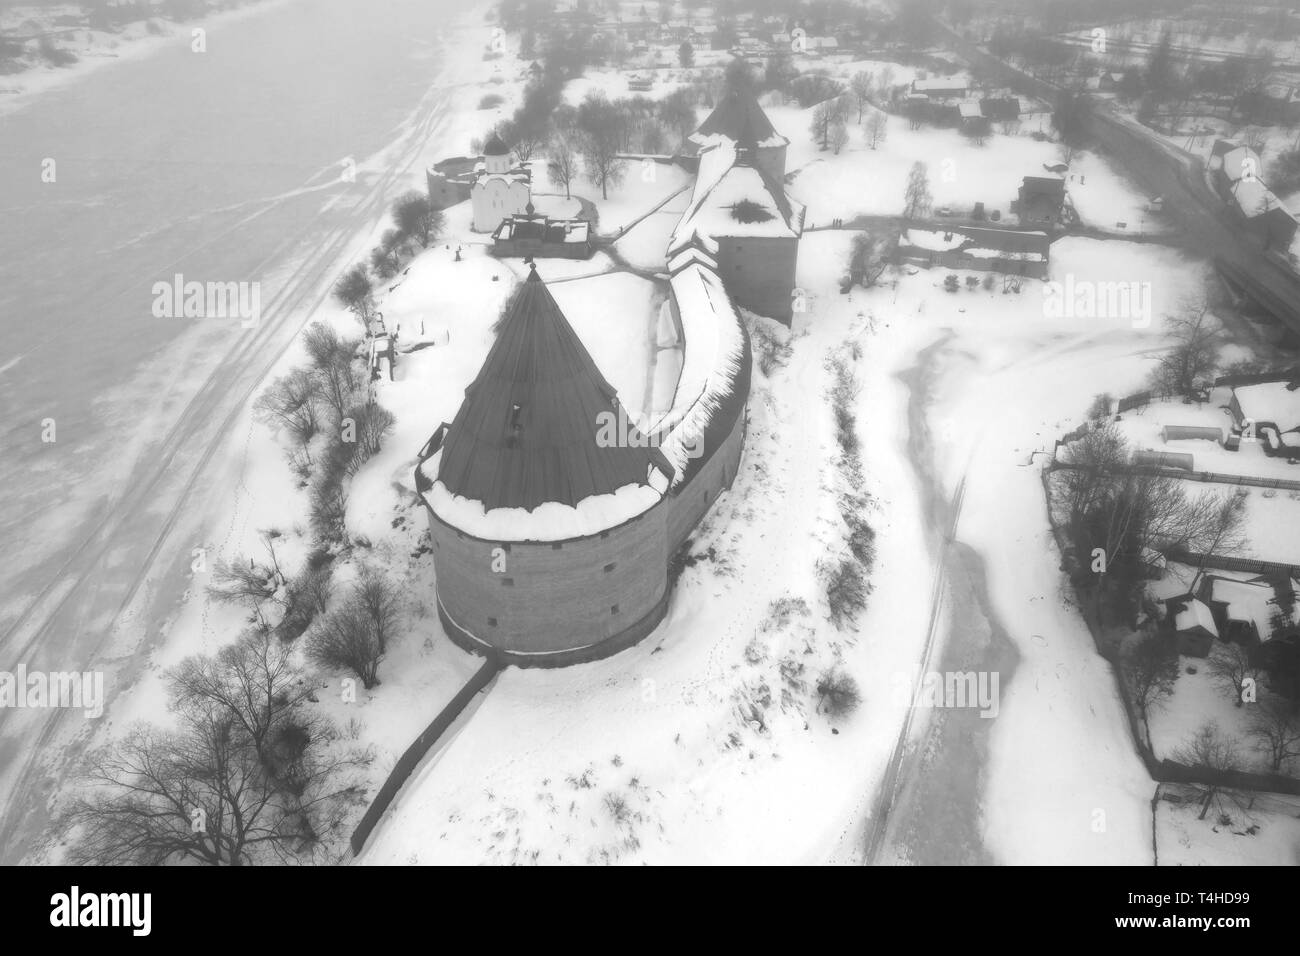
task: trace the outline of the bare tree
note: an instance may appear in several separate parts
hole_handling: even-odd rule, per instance
[[[1261,683],[1264,671],[1252,663],[1247,649],[1239,644],[1230,642],[1216,645],[1209,661],[1210,671],[1226,695],[1232,698],[1236,707],[1242,708],[1247,689],[1254,691]]]
[[[349,475],[354,475],[364,463],[380,451],[384,440],[391,431],[395,423],[395,419],[391,412],[376,402],[352,407],[345,418],[350,419],[353,427],[350,444],[355,446],[346,463],[345,472]]]
[[[837,156],[848,143],[850,138],[846,124],[842,121],[831,126],[828,143],[831,149]]]
[[[265,603],[274,599],[283,581],[273,567],[259,563],[250,558],[247,562],[241,557],[232,562],[221,562],[213,569],[213,580],[207,590],[210,596],[220,602],[246,605],[253,613],[255,619],[262,628],[270,628],[262,608]]]
[[[577,124],[582,133],[581,146],[583,162],[588,180],[601,188],[602,198],[607,199],[609,187],[620,184],[626,171],[625,162],[618,157],[627,129],[625,119],[618,108],[600,93],[589,93],[578,109]]]
[[[274,381],[258,398],[254,404],[254,412],[263,421],[275,428],[284,428],[289,432],[294,441],[307,455],[307,459],[310,464],[310,453],[306,450],[320,428],[318,406],[321,396],[317,380],[309,369],[297,368]]]
[[[857,119],[858,124],[862,123],[865,110],[869,104],[873,89],[873,75],[866,71],[859,71],[851,78],[850,89],[858,112]]]
[[[844,126],[845,122],[846,110],[842,97],[835,97],[819,104],[814,108],[810,131],[813,137],[823,151],[830,148],[832,137],[836,128]]]
[[[886,141],[888,133],[888,119],[887,114],[880,110],[873,109],[867,119],[865,130],[868,142],[873,150]]]
[[[349,670],[361,679],[365,688],[370,689],[379,684],[377,669],[384,656],[372,620],[354,598],[319,622],[308,641],[307,654],[312,661],[323,667]]]
[[[438,237],[445,225],[445,218],[443,213],[432,205],[427,195],[413,189],[399,197],[392,206],[392,216],[399,231],[417,241],[425,248]]]
[[[1255,705],[1250,729],[1258,750],[1265,754],[1270,771],[1280,773],[1289,762],[1300,756],[1300,715],[1283,701],[1271,701]]]
[[[861,232],[854,235],[851,246],[849,268],[850,280],[868,288],[874,286],[886,269],[895,262],[897,250],[897,234],[891,230],[883,233]]]
[[[400,625],[401,613],[400,590],[388,579],[374,569],[368,567],[362,569],[354,593],[356,603],[370,620],[380,652],[386,653],[389,641]]]
[[[819,700],[818,711],[828,713],[832,718],[846,716],[858,707],[862,698],[857,682],[852,676],[837,668],[824,673],[819,679],[816,688]]]
[[[369,332],[369,322],[373,309],[373,286],[365,267],[359,264],[344,273],[334,288],[334,295],[337,301],[346,307],[357,319],[365,331]]]
[[[303,682],[291,664],[289,649],[264,631],[252,631],[213,656],[199,655],[188,657],[166,674],[176,706],[185,709],[196,707],[216,707],[230,716],[247,736],[258,754],[266,756],[273,731],[313,694],[311,685]]]
[[[1241,744],[1239,740],[1222,732],[1216,721],[1211,720],[1202,724],[1173,755],[1174,760],[1187,766],[1206,771],[1210,781],[1197,784],[1202,793],[1202,807],[1198,819],[1204,819],[1211,805],[1228,793],[1216,778],[1240,769]]]
[[[388,229],[382,235],[379,243],[372,251],[370,257],[371,266],[377,275],[385,279],[391,278],[401,271],[407,247],[412,238],[398,229]]]
[[[1146,633],[1134,637],[1123,650],[1120,658],[1121,672],[1128,685],[1132,700],[1142,718],[1146,740],[1150,744],[1149,715],[1152,709],[1163,706],[1164,701],[1172,694],[1177,675],[1177,657],[1170,642],[1153,633]]]
[[[133,726],[123,738],[91,755],[86,784],[89,793],[74,804],[67,819],[75,834],[70,856],[73,863],[103,865],[157,865],[186,862],[225,865],[298,860],[318,847],[322,837],[339,831],[346,806],[360,795],[349,771],[369,760],[368,756],[326,746],[336,735],[332,728],[302,711],[303,694],[283,652],[263,635],[252,635],[214,659],[188,659],[171,675],[178,730],[168,733],[143,725]]]
[[[926,164],[918,161],[911,167],[905,192],[905,200],[903,212],[903,218],[907,220],[922,218],[929,213],[932,201],[928,180],[928,173]]]
[[[580,163],[578,154],[567,137],[557,133],[551,141],[547,166],[548,172],[552,181],[565,186],[566,198],[571,198],[570,189],[580,170]]]
[[[362,377],[356,361],[357,339],[340,339],[327,327],[317,323],[308,330],[307,339],[308,351],[315,365],[315,373],[321,398],[333,413],[335,422],[340,421],[349,407],[362,383]]]
[[[1076,525],[1081,517],[1092,509],[1100,497],[1112,485],[1114,470],[1127,463],[1129,456],[1128,444],[1114,423],[1108,422],[1103,427],[1090,430],[1077,440],[1067,446],[1069,463],[1080,467],[1061,471],[1058,475],[1071,525]]]
[[[1194,593],[1209,561],[1214,557],[1235,554],[1245,549],[1247,543],[1244,528],[1247,515],[1245,496],[1229,491],[1221,494],[1207,493],[1201,496],[1196,505],[1193,516],[1196,526],[1190,537],[1189,546],[1202,554],[1188,592]]]
[[[504,137],[511,145],[514,152],[520,163],[527,163],[547,143],[547,131],[544,124],[536,122],[512,123],[508,124],[504,133]]]
[[[1209,312],[1208,300],[1185,300],[1179,315],[1168,317],[1168,331],[1173,343],[1169,351],[1162,355],[1151,375],[1151,385],[1155,390],[1168,395],[1189,395],[1210,379],[1218,365],[1218,351],[1221,334],[1217,322]]]

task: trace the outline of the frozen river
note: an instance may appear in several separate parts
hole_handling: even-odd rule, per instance
[[[137,597],[174,601],[190,546],[178,532],[203,509],[222,434],[254,386],[324,296],[341,265],[362,251],[359,240],[398,193],[421,182],[420,169],[434,154],[446,94],[438,79],[450,44],[465,42],[450,18],[468,5],[438,0],[279,0],[256,12],[208,23],[205,52],[192,51],[188,26],[149,55],[109,64],[23,102],[0,105],[0,487],[0,669],[78,670],[120,663],[137,651],[149,622],[140,621],[131,640],[114,631]],[[0,711],[0,860],[15,862],[44,823],[43,794],[57,782],[40,761],[72,729],[57,711]],[[154,284],[184,281],[243,284],[261,300],[259,320],[156,316]]]

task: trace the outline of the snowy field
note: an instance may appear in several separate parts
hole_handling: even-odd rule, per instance
[[[1094,394],[1135,391],[1163,340],[1163,316],[1204,279],[1205,264],[1158,245],[1070,238],[1052,244],[1051,280],[1150,282],[1153,320],[1048,317],[1042,283],[945,291],[946,269],[908,269],[871,290],[838,291],[853,233],[815,230],[802,237],[797,281],[809,300],[790,329],[747,315],[757,337],[790,346],[765,372],[757,345],[744,456],[735,482],[697,529],[665,621],[640,644],[605,661],[554,670],[506,669],[413,774],[361,854],[359,863],[863,863],[869,818],[909,708],[895,689],[924,659],[933,613],[939,634],[967,627],[940,581],[928,486],[954,515],[952,536],[984,561],[990,610],[1013,645],[1019,665],[1002,685],[986,761],[971,781],[980,842],[995,863],[1151,864],[1153,783],[1138,760],[1112,675],[1071,601],[1049,531],[1039,469],[1056,438],[1076,425]],[[491,259],[463,204],[448,211],[448,232],[378,296],[387,328],[399,331],[394,379],[378,383],[378,400],[397,417],[393,434],[353,480],[346,523],[357,547],[338,564],[337,581],[347,583],[363,564],[380,567],[403,585],[406,628],[380,669],[380,685],[345,704],[337,674],[310,671],[322,712],[344,728],[345,740],[372,748],[371,796],[401,752],[481,663],[450,644],[437,620],[432,560],[423,549],[426,519],[414,497],[415,454],[441,422],[450,422],[492,342],[491,326],[524,272],[519,262]],[[891,116],[888,139],[872,151],[857,130],[841,155],[819,151],[807,133],[810,112],[776,106],[768,114],[790,141],[791,194],[809,205],[809,222],[899,213],[911,164],[928,162],[935,204],[1006,210],[1021,180],[1059,157],[1057,145],[995,135],[981,148],[953,130],[913,129]],[[539,261],[538,271],[630,411],[655,407],[656,363],[673,361],[656,347],[662,284],[625,272],[605,253],[590,262]],[[211,557],[261,556],[265,529],[276,528],[285,564],[301,565],[308,541],[306,497],[275,436],[246,413],[237,424],[238,451],[223,463],[229,496],[211,506]],[[877,535],[866,610],[852,623],[831,622],[821,567],[847,553],[839,500],[846,491],[830,397],[837,362],[857,379],[854,431],[861,445],[867,520]],[[606,201],[586,182],[573,192],[596,206],[604,235],[642,219],[614,247],[635,269],[657,271],[691,177],[676,167],[633,168]],[[110,728],[163,713],[162,671],[189,654],[216,650],[244,627],[243,612],[207,600],[199,573],[137,689],[111,714]],[[1266,821],[1291,842],[1207,837],[1184,806],[1158,806],[1160,862],[1223,860],[1295,862],[1296,824],[1273,809]],[[1101,158],[1080,154],[1069,189],[1084,220],[1102,226],[1131,219],[1145,199]],[[444,141],[447,152],[465,151],[493,112],[470,109],[489,85],[463,88]],[[833,669],[853,675],[863,692],[860,707],[846,718],[824,714],[815,687]],[[1181,726],[1192,709],[1213,706],[1196,682],[1167,719]],[[613,77],[596,73],[565,92],[572,99],[595,87],[616,95]],[[355,334],[353,318],[329,304],[314,317]],[[1298,503],[1269,499],[1258,521],[1279,523],[1277,509]],[[898,841],[885,849],[886,861],[906,861],[909,847]],[[297,346],[276,367],[279,375],[305,360]],[[535,188],[557,193],[537,162]],[[576,198],[549,206],[571,214]],[[517,81],[490,85],[518,94]]]

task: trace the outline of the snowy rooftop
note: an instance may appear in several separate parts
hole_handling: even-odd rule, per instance
[[[1300,426],[1300,389],[1288,390],[1286,383],[1275,382],[1240,386],[1233,390],[1243,415],[1257,422],[1273,422],[1286,432]]]
[[[1208,606],[1198,599],[1191,599],[1175,617],[1175,628],[1179,631],[1188,630],[1197,626],[1201,626],[1216,637],[1219,635],[1211,612]]]
[[[1254,623],[1261,640],[1268,640],[1271,634],[1273,613],[1278,609],[1271,603],[1276,595],[1271,585],[1263,581],[1239,581],[1215,577],[1211,582],[1210,595],[1212,600],[1225,602],[1228,620]],[[1293,613],[1293,622],[1297,619]]]
[[[669,247],[670,256],[697,237],[746,237],[797,238],[802,232],[805,207],[790,200],[780,185],[773,182],[758,168],[747,163],[738,151],[728,146],[716,146],[701,153],[699,172],[690,204],[673,233]]]

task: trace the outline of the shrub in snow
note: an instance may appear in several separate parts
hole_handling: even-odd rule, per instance
[[[843,717],[852,713],[861,703],[861,694],[856,680],[848,674],[836,668],[820,676],[816,688],[819,699],[818,711],[827,713],[833,718]]]
[[[760,370],[766,376],[770,376],[773,371],[786,366],[793,353],[793,347],[789,342],[779,337],[780,333],[774,332],[763,321],[755,320],[750,323],[751,340]]]
[[[326,668],[352,671],[362,682],[365,688],[370,689],[379,684],[377,670],[383,654],[373,623],[357,600],[351,600],[341,608],[327,616],[318,626],[308,641],[307,655],[315,664]]]
[[[841,514],[849,530],[847,545],[854,557],[865,569],[869,569],[874,561],[874,531],[857,510],[847,510]]]
[[[863,568],[856,560],[845,559],[835,564],[826,566],[823,570],[826,598],[832,621],[837,628],[855,621],[858,613],[865,609],[868,586]]]

